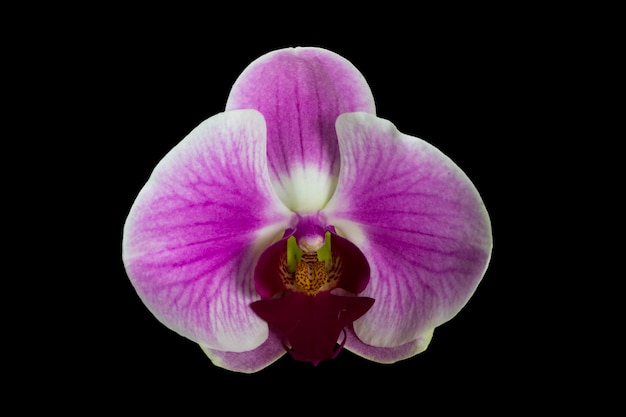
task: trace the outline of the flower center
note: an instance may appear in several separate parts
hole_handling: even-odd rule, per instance
[[[306,251],[301,248],[307,249],[311,246],[306,245],[292,237],[288,239],[286,255],[282,257],[280,270],[283,283],[288,290],[305,293],[307,295],[315,295],[321,291],[327,291],[336,287],[341,271],[341,258],[337,256],[331,256],[330,241],[330,233],[327,232],[325,236],[322,240],[323,244],[316,245],[319,251]]]
[[[371,298],[359,296],[368,283],[370,270],[367,260],[357,247],[332,231],[328,232],[310,227],[300,227],[300,232],[291,234],[288,238],[280,240],[264,251],[255,268],[255,285],[262,299],[250,304],[253,311],[270,325],[270,329],[281,336],[283,345],[293,358],[315,364],[333,358],[338,354],[346,340],[346,327],[367,312],[375,301]],[[335,287],[344,291],[330,293]]]
[[[308,295],[315,295],[325,284],[329,283],[328,275],[324,262],[318,260],[317,252],[309,252],[302,255],[301,261],[297,263],[295,274],[295,283],[304,292]]]

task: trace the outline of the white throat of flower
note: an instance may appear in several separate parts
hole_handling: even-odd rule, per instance
[[[337,176],[324,172],[320,172],[319,168],[311,166],[293,169],[289,174],[280,175],[277,180],[272,181],[274,189],[282,202],[293,212],[315,212],[324,208],[334,193],[337,183]]]

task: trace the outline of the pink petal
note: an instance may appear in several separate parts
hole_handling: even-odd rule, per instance
[[[259,58],[247,67],[234,84],[227,102],[226,109],[256,109],[264,115],[267,124],[269,169],[271,179],[282,201],[294,211],[313,211],[321,209],[332,195],[340,163],[339,158],[335,122],[339,115],[346,112],[361,111],[375,113],[373,98],[369,87],[360,72],[346,59],[327,50],[316,48],[290,48],[271,52]]]
[[[342,159],[340,176],[335,194],[325,210],[329,224],[359,247],[370,263],[371,275],[369,284],[362,295],[377,300],[369,311],[353,325],[359,338],[367,344],[379,347],[397,347],[423,337],[459,312],[474,292],[484,273],[490,257],[492,244],[490,220],[478,192],[466,175],[448,158],[431,145],[417,138],[401,134],[390,122],[365,113],[354,113],[341,115],[336,123]]]
[[[277,198],[270,184],[266,165],[265,124],[261,114],[252,109],[218,114],[202,123],[164,157],[136,199],[125,224],[123,242],[123,258],[128,275],[138,294],[153,314],[168,327],[208,348],[237,352],[255,349],[268,338],[268,326],[249,309],[249,304],[259,298],[254,288],[253,269],[260,252],[282,233],[288,224],[291,214]]]
[[[273,332],[270,332],[269,336],[264,343],[255,349],[244,352],[228,352],[211,349],[201,346],[202,349],[215,365],[233,371],[247,373],[254,373],[270,365],[282,357],[286,352],[280,337]]]
[[[432,331],[414,340],[395,347],[376,347],[363,343],[356,335],[351,327],[347,327],[346,332],[347,337],[344,348],[364,358],[381,363],[392,363],[409,358],[424,351],[428,346],[432,337]]]

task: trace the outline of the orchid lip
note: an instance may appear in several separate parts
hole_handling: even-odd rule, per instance
[[[320,245],[320,236],[315,234],[324,230],[314,217],[303,217],[292,234],[276,243],[263,253],[255,270],[255,281],[262,300],[251,303],[252,310],[282,335],[284,348],[294,359],[316,363],[336,357],[346,340],[345,328],[368,311],[374,302],[373,298],[357,296],[367,285],[369,278],[369,265],[360,251],[348,241],[329,231],[324,232],[324,244]],[[311,240],[316,243],[317,251],[307,251]],[[341,289],[338,294],[334,289]]]

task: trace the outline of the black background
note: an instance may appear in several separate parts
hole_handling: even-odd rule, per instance
[[[383,27],[375,19],[346,22],[347,17],[335,17],[305,24],[285,20],[218,26],[213,16],[206,21],[171,20],[166,13],[154,20],[141,15],[119,16],[93,26],[88,21],[51,40],[40,39],[48,55],[40,61],[64,62],[59,71],[44,79],[59,113],[51,127],[63,139],[63,149],[76,155],[70,168],[64,166],[72,200],[72,247],[58,260],[66,271],[55,336],[54,354],[38,356],[37,361],[55,366],[48,376],[70,375],[72,390],[98,406],[183,407],[209,412],[222,403],[234,410],[291,413],[310,409],[328,413],[341,409],[357,411],[379,404],[397,410],[435,405],[441,413],[464,407],[477,411],[498,410],[500,403],[517,410],[555,398],[554,385],[575,372],[554,340],[567,331],[561,325],[569,320],[563,311],[553,311],[548,288],[561,279],[550,236],[541,235],[547,218],[555,219],[550,207],[541,202],[546,193],[559,193],[558,180],[538,175],[551,157],[535,149],[556,146],[550,121],[554,121],[551,104],[559,90],[557,69],[552,65],[563,44],[560,36],[537,39],[538,24],[545,29],[545,22],[514,21],[509,17],[465,21],[462,13],[454,19],[445,14],[433,26],[428,15],[404,16],[403,21]],[[363,73],[373,92],[379,117],[391,120],[402,132],[423,138],[452,158],[475,183],[491,216],[494,238],[491,264],[475,295],[457,317],[436,330],[428,351],[392,365],[376,364],[344,350],[337,359],[317,365],[296,362],[287,356],[257,374],[245,375],[216,368],[195,344],[166,329],[145,309],[127,278],[121,259],[122,228],[129,208],[157,162],[201,121],[223,110],[231,85],[248,64],[268,51],[289,46],[321,46],[343,55]]]

